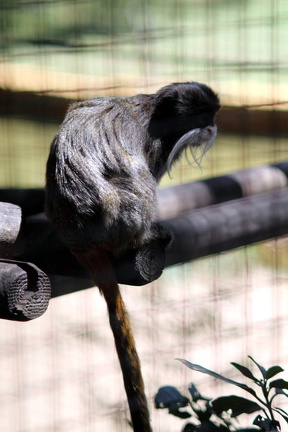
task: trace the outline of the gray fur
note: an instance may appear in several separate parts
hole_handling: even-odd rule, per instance
[[[118,251],[124,248],[138,246],[158,235],[153,223],[156,206],[156,186],[163,175],[187,147],[197,148],[201,142],[208,142],[202,151],[204,155],[216,134],[213,117],[219,108],[219,100],[212,90],[204,85],[196,83],[184,83],[167,86],[152,95],[139,95],[129,98],[97,98],[74,104],[70,108],[52,144],[47,166],[46,187],[46,213],[56,227],[61,238],[72,249],[83,250],[93,245],[107,250]]]
[[[202,159],[214,143],[216,137],[217,131],[217,127],[215,124],[213,127],[209,126],[205,128],[200,128],[191,130],[182,136],[177,142],[171,152],[168,158],[167,163],[167,171],[170,175],[172,164],[176,162],[179,157],[184,151],[190,150],[194,161],[199,168],[200,168]]]

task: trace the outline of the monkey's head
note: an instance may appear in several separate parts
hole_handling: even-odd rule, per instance
[[[166,162],[164,167],[159,166],[160,172],[155,174],[160,177],[165,171],[170,169],[172,163],[176,161],[186,149],[190,149],[195,162],[199,165],[203,156],[212,145],[216,137],[217,129],[215,122],[215,115],[220,108],[220,102],[218,96],[207,85],[194,82],[188,82],[184,83],[174,83],[162,88],[155,94],[154,105],[154,110],[149,124],[148,131],[153,140],[161,140],[161,154],[160,158]],[[196,156],[200,149],[200,157]]]

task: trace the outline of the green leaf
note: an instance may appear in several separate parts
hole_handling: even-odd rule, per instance
[[[189,405],[189,399],[181,394],[175,387],[171,386],[164,386],[160,387],[157,393],[154,398],[154,401],[156,409],[161,409],[168,408],[169,413],[177,417],[184,418],[188,418],[192,416],[186,411],[182,411],[178,410]]]
[[[181,411],[177,409],[174,409],[170,408],[169,410],[169,414],[175,415],[174,416],[182,419],[186,419],[191,417],[191,414],[186,411]]]
[[[288,393],[283,390],[279,388],[275,388],[275,394],[278,395],[278,394],[286,396],[288,399]]]
[[[196,403],[197,402],[200,400],[206,401],[208,402],[212,400],[211,398],[207,398],[202,396],[196,387],[192,382],[188,389],[191,395],[192,399],[192,401]]]
[[[248,428],[242,429],[237,429],[237,432],[259,432],[259,431],[258,427],[257,429],[252,427],[250,428],[249,426]]]
[[[286,389],[287,391],[288,387],[288,382],[283,379],[276,379],[278,380],[273,380],[275,381],[270,382],[269,386],[270,390],[271,388]]]
[[[259,415],[254,419],[253,424],[253,425],[257,425],[259,427],[264,431],[275,432],[279,432],[280,428],[280,425],[278,421],[265,418],[264,418],[260,415]]]
[[[223,381],[227,383],[235,385],[241,388],[254,396],[257,396],[255,391],[253,389],[242,383],[232,380],[212,371],[201,366],[197,364],[190,363],[190,362],[184,359],[176,358],[178,359],[175,359],[180,361],[189,368],[196,371],[209,375],[215,378]]]
[[[266,378],[267,380],[272,378],[279,373],[283,372],[285,370],[283,369],[279,366],[273,366],[269,368],[266,373]]]
[[[184,427],[182,432],[195,432],[195,430],[196,426],[194,424],[190,423],[186,423]]]
[[[277,412],[277,413],[281,415],[286,422],[287,424],[288,422],[288,414],[282,409],[278,407],[276,407],[272,409]]]
[[[216,414],[220,415],[223,411],[228,412],[226,411],[232,410],[231,418],[236,417],[244,413],[250,414],[263,409],[262,407],[253,401],[234,395],[229,395],[231,396],[220,397],[212,401],[212,405],[216,413]]]
[[[183,429],[183,432],[229,432],[229,429],[226,427],[222,425],[218,426],[213,423],[214,422],[208,421],[206,422],[201,423],[201,425],[196,426],[191,423],[187,423]]]
[[[256,365],[259,369],[264,379],[266,379],[266,373],[267,373],[265,368],[256,362],[252,357],[253,356],[248,356]]]
[[[256,383],[260,382],[258,381],[260,380],[256,378],[248,368],[244,366],[234,362],[231,362],[232,365],[236,368],[245,376],[252,380]]]

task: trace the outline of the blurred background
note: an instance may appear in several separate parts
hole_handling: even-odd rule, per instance
[[[217,141],[202,163],[202,170],[190,166],[185,158],[174,168],[171,180],[167,175],[162,181],[160,187],[208,178],[238,170],[287,160],[288,98],[288,2],[281,0],[65,0],[0,0],[0,187],[44,188],[45,166],[50,144],[71,100],[99,96],[150,93],[171,82],[193,80],[207,83],[218,93],[224,108]],[[187,369],[174,359],[181,357],[243,382],[229,363],[233,361],[249,365],[248,354],[267,367],[276,364],[288,369],[288,244],[285,237],[194,261],[188,264],[167,268],[160,280],[142,287],[121,287],[131,317],[142,364],[154,431],[180,432],[183,422],[153,408],[153,397],[161,385],[175,385],[184,393],[192,380],[204,395],[213,397],[234,392],[229,386]],[[0,322],[0,424],[6,432],[82,431],[129,431],[127,405],[104,302],[95,288],[53,299],[45,315],[29,323]],[[255,112],[264,114],[261,122],[253,122]],[[225,122],[225,107],[235,114]]]

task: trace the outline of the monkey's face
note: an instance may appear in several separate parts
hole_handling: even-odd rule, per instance
[[[190,83],[180,83],[168,85],[158,91],[155,96],[155,103],[154,112],[151,119],[148,130],[152,138],[160,139],[162,144],[162,153],[161,157],[165,165],[160,168],[161,172],[156,174],[161,176],[166,169],[170,169],[172,163],[178,160],[183,151],[190,149],[195,162],[199,165],[203,156],[212,145],[215,139],[217,131],[215,124],[215,115],[220,107],[219,98],[210,88],[203,84],[192,82]],[[200,149],[200,157],[196,156]]]

